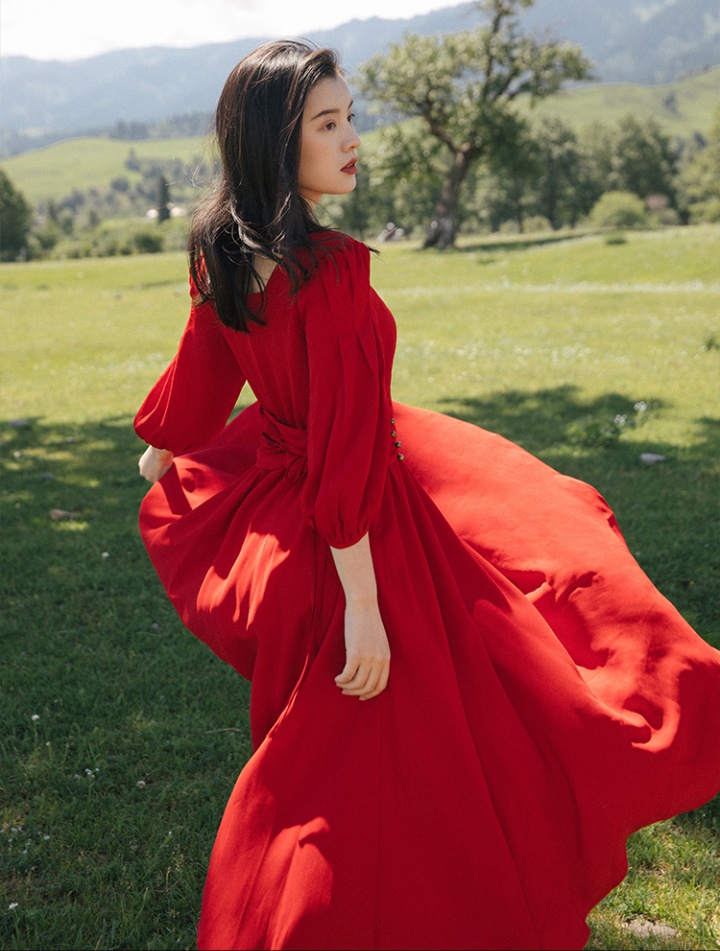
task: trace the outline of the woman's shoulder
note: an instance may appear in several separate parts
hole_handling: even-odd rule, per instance
[[[363,277],[369,274],[369,264],[370,250],[363,242],[341,232],[327,229],[311,233],[312,249],[318,274],[322,279],[326,279],[334,273],[336,278],[345,273],[352,278]]]
[[[322,326],[324,334],[334,327],[338,332],[349,329],[358,321],[365,318],[370,290],[369,250],[362,242],[342,233],[326,231],[313,236],[314,264],[298,295],[301,311],[312,326]]]

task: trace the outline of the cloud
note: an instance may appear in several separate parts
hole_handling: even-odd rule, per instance
[[[256,36],[302,35],[315,30],[331,28],[359,16],[406,17],[454,4],[458,0],[363,0],[361,10],[328,4],[327,0],[209,0],[62,0],[3,0],[0,4],[0,52],[4,55],[25,55],[40,59],[77,59],[114,49],[153,46],[190,46]]]

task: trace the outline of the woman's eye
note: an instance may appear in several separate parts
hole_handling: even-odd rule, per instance
[[[351,113],[348,117],[348,121],[351,125],[353,123],[356,116],[355,113]]]
[[[336,127],[336,123],[333,121],[329,121],[324,127],[325,129],[332,130]]]

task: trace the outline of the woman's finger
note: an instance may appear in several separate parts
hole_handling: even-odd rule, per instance
[[[343,693],[359,696],[372,690],[379,680],[379,673],[371,669],[366,671],[359,671],[357,677],[343,688]]]
[[[369,699],[378,694],[386,687],[389,675],[389,661],[385,661],[367,668],[360,667],[353,678],[348,681],[340,681],[340,678],[336,678],[337,685],[342,688],[343,694],[358,697],[362,699]]]
[[[387,661],[379,672],[378,678],[372,690],[363,694],[359,699],[364,700],[372,699],[377,696],[385,690],[389,681],[389,661]]]

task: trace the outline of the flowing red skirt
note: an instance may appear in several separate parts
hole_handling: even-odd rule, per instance
[[[587,913],[625,875],[625,839],[637,828],[703,804],[720,789],[720,655],[698,636],[646,577],[628,550],[606,503],[591,487],[559,474],[504,438],[445,416],[395,405],[405,459],[390,465],[383,501],[370,535],[382,613],[392,650],[390,683],[385,693],[367,703],[341,695],[333,680],[344,666],[343,597],[330,550],[301,515],[301,481],[287,469],[256,466],[260,424],[256,405],[242,412],[211,446],[181,458],[147,496],[141,511],[141,532],[159,575],[187,627],[252,682],[251,718],[255,752],[242,770],[218,830],[204,894],[197,946],[203,949],[581,949],[588,938]]]

